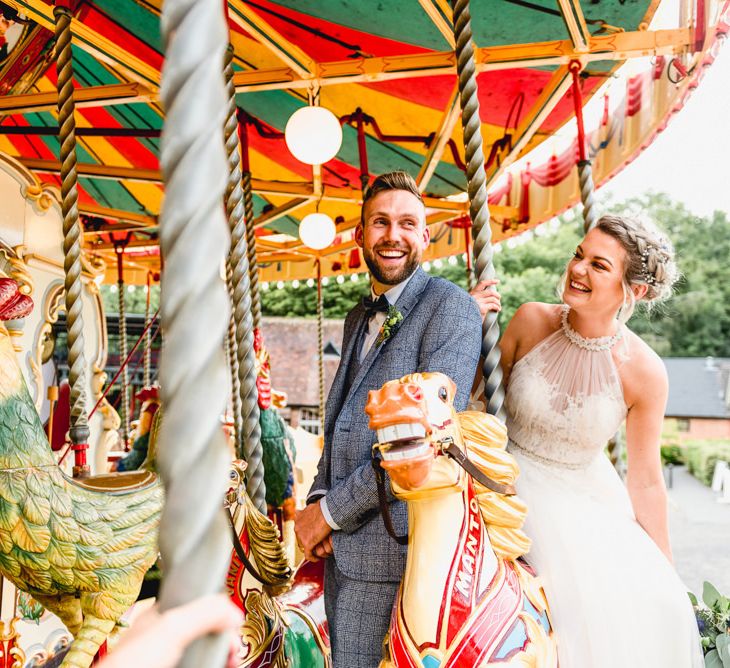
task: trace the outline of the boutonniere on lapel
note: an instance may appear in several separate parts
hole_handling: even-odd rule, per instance
[[[393,305],[389,305],[384,322],[380,329],[375,344],[379,345],[383,344],[389,340],[395,333],[403,320],[403,314]]]

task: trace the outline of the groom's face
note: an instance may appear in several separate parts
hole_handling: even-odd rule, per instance
[[[357,244],[362,247],[364,258],[374,280],[384,286],[396,285],[410,276],[420,263],[423,253],[428,246],[430,234],[425,222],[425,209],[423,203],[413,194],[404,190],[387,190],[379,193],[366,203],[363,215],[363,221],[356,230],[355,236]]]

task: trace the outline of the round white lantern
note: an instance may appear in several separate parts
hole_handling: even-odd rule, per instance
[[[313,106],[299,108],[289,119],[285,129],[285,141],[292,154],[301,162],[312,165],[322,164],[332,159],[338,152],[342,143],[342,129],[338,119],[331,111],[322,107]]]
[[[308,247],[317,250],[321,250],[329,246],[334,240],[336,233],[336,228],[334,222],[328,215],[321,213],[310,213],[301,220],[299,227],[299,236],[302,242]]]

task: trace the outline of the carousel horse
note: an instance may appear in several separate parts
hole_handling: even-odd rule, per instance
[[[230,484],[225,504],[231,519],[234,549],[227,579],[228,592],[231,598],[246,614],[241,636],[246,655],[239,668],[327,668],[331,666],[328,633],[323,604],[323,571],[321,562],[316,564],[304,562],[293,576],[284,546],[280,542],[277,528],[270,519],[257,510],[245,491],[245,461],[233,461]]]
[[[441,373],[417,373],[386,383],[380,390],[371,392],[365,409],[379,440],[373,451],[384,521],[389,522],[382,469],[388,472],[394,495],[408,503],[408,554],[404,577],[395,603],[381,668],[458,668],[470,666],[552,668],[558,665],[556,647],[549,620],[548,605],[539,580],[518,559],[529,549],[529,540],[521,530],[527,508],[514,494],[513,483],[518,474],[517,464],[505,449],[507,439],[505,426],[493,416],[476,412],[457,413],[453,407],[455,384]]]
[[[61,668],[88,668],[100,646],[123,614],[136,599],[145,573],[157,558],[157,531],[163,503],[163,487],[154,475],[148,472],[97,476],[79,481],[67,478],[58,467],[20,369],[6,327],[0,323],[0,573],[60,618],[75,638]],[[33,308],[32,299],[19,293],[15,280],[2,278],[0,282],[0,322],[25,317]]]
[[[142,388],[134,397],[141,404],[139,419],[134,441],[130,452],[116,463],[116,471],[129,471],[141,469],[148,458],[148,452],[150,444],[150,434],[154,418],[160,407],[159,390],[158,384]]]
[[[254,331],[254,345],[257,395],[259,410],[259,422],[261,433],[262,459],[267,504],[269,515],[274,518],[280,529],[285,548],[291,560],[296,552],[296,542],[294,534],[294,522],[296,509],[295,494],[294,463],[296,455],[295,446],[287,425],[278,409],[284,407],[286,402],[286,394],[272,390],[270,356],[265,346],[261,330],[257,328]]]

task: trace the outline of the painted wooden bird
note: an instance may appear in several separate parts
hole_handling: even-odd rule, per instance
[[[90,666],[98,649],[121,616],[136,599],[145,573],[157,558],[157,532],[163,501],[163,488],[153,474],[118,474],[83,483],[67,478],[58,467],[24,380],[4,324],[0,324],[0,572],[21,590],[27,592],[62,620],[75,639],[62,664],[63,668],[85,668]],[[3,278],[0,282],[0,321],[25,317],[34,305],[29,297],[19,294],[15,281]],[[135,489],[128,490],[123,483],[125,475],[137,476]],[[139,481],[139,475],[148,476],[146,480]]]

